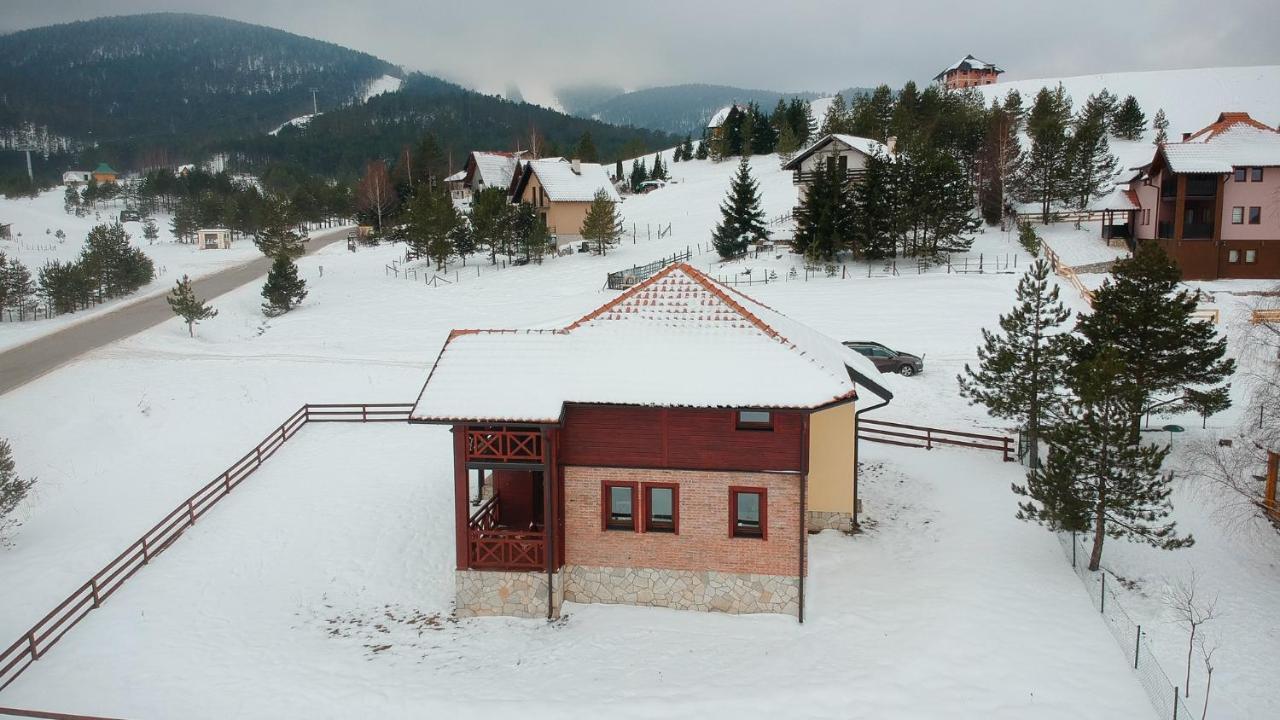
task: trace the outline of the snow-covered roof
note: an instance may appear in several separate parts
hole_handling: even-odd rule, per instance
[[[580,202],[593,200],[597,192],[603,190],[611,200],[617,202],[621,200],[603,166],[596,163],[579,163],[576,167],[572,162],[561,159],[542,159],[525,162],[524,170],[514,193],[517,198],[522,194],[531,174],[536,175],[549,200],[553,202]]]
[[[722,108],[713,114],[706,127],[709,128],[717,128],[723,125],[732,111],[739,106],[735,103]]]
[[[970,54],[951,65],[934,77],[935,81],[940,80],[950,73],[961,70],[992,71],[1003,74],[1004,70],[991,63],[981,61]]]
[[[464,180],[466,176],[466,170],[464,169],[450,175],[444,178],[444,182],[459,182]]]
[[[1124,185],[1117,185],[1112,191],[1100,198],[1095,199],[1088,204],[1086,210],[1092,211],[1113,210],[1119,211],[1136,210],[1140,208],[1135,192]]]
[[[412,419],[431,422],[482,421],[558,423],[565,403],[597,403],[673,407],[748,407],[808,409],[855,398],[858,385],[887,400],[893,395],[876,382],[877,369],[862,355],[684,264],[672,265],[563,329],[546,330],[454,330],[442,350],[412,411]]]
[[[1238,166],[1280,166],[1280,132],[1252,119],[1246,112],[1221,113],[1216,122],[1180,142],[1164,144],[1160,150],[1172,171],[1179,173],[1228,173]]]
[[[888,157],[892,154],[888,146],[873,139],[844,134],[830,134],[821,138],[797,154],[787,163],[782,168],[786,170],[793,170],[799,168],[804,160],[833,141],[838,141],[849,147],[855,151],[868,156],[879,154],[883,157]]]
[[[517,165],[523,153],[474,151],[468,159],[468,166],[464,172],[468,173],[469,181],[469,186],[475,188],[478,184],[487,187],[495,187],[508,188],[513,180]]]

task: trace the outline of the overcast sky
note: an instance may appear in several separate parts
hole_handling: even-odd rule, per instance
[[[1077,0],[1073,2],[916,0],[889,3],[830,0],[783,0],[771,3],[734,0],[327,0],[315,2],[268,0],[4,0],[0,30],[8,31],[106,15],[167,10],[211,14],[275,27],[369,52],[410,69],[430,72],[493,93],[514,81],[531,101],[544,101],[552,87],[580,82],[607,82],[628,88],[694,82],[783,90],[822,90],[926,80],[968,52],[1006,69],[1005,79],[1055,77],[1104,72],[1280,63],[1280,3],[1276,0],[1219,0],[1209,3],[1174,0]]]

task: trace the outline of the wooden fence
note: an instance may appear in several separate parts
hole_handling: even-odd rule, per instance
[[[314,422],[407,422],[412,405],[407,403],[390,404],[306,404],[277,427],[260,443],[218,476],[191,495],[71,594],[0,654],[0,691],[8,686],[32,663],[40,658],[64,635],[92,610],[98,607],[126,581],[171,545],[203,515],[255,471],[306,424]]]
[[[880,443],[928,449],[941,445],[957,446],[1000,452],[1005,462],[1012,462],[1014,458],[1014,445],[1012,437],[957,431],[878,420],[862,417],[858,422],[858,437],[863,440]]]
[[[680,262],[687,262],[692,256],[691,250],[687,248],[684,253],[676,253],[671,256],[640,266],[607,274],[606,281],[606,288],[613,290],[626,289],[646,279],[668,265]]]
[[[1065,279],[1092,307],[1094,299],[1094,291],[1086,287],[1072,268],[1063,264],[1057,254],[1046,244],[1041,243],[1041,246],[1055,273]]]

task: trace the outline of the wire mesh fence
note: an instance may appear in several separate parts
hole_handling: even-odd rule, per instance
[[[1089,594],[1094,606],[1104,618],[1108,628],[1119,644],[1159,718],[1173,720],[1190,720],[1193,716],[1180,695],[1181,688],[1173,684],[1157,660],[1139,623],[1135,622],[1122,605],[1114,586],[1117,581],[1113,576],[1109,582],[1107,570],[1092,571],[1088,569],[1089,549],[1079,534],[1062,532],[1057,535],[1067,558]]]

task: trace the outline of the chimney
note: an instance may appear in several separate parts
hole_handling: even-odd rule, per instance
[[[1185,142],[1189,140],[1192,134],[1191,132],[1183,132],[1181,136],[1182,142]]]
[[[896,136],[889,136],[886,140],[886,146],[889,154],[892,155],[895,153],[897,138]]]
[[[571,160],[571,168],[573,173],[577,175],[581,175],[581,163],[579,159],[575,158]]]

